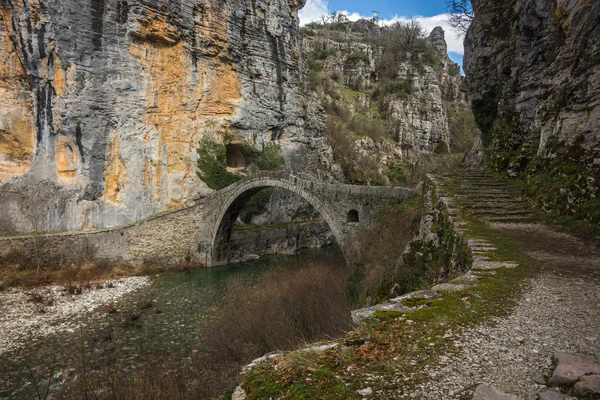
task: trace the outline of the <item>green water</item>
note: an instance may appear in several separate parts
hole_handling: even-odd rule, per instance
[[[55,384],[57,376],[66,371],[79,371],[84,363],[92,370],[117,359],[122,368],[131,370],[141,363],[166,354],[186,356],[199,346],[199,328],[206,324],[223,299],[228,281],[236,277],[245,279],[250,284],[266,272],[276,268],[298,268],[310,261],[338,265],[344,262],[340,250],[335,246],[324,249],[304,251],[294,256],[272,258],[212,269],[203,268],[152,276],[150,285],[122,297],[117,303],[118,313],[110,314],[100,308],[78,318],[82,326],[77,332],[61,333],[30,342],[28,346],[10,354],[4,354],[0,364],[0,400],[8,399],[11,392],[14,399],[24,398],[35,398],[36,391],[31,378],[32,374],[43,388]]]

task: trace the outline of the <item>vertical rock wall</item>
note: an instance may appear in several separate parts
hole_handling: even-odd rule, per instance
[[[306,94],[305,79],[307,69],[300,51],[297,10],[304,5],[302,0],[0,0],[0,200],[4,206],[0,211],[0,231],[72,230],[123,225],[161,211],[186,206],[211,191],[196,175],[195,147],[204,133],[221,140],[224,135],[254,143],[258,149],[271,140],[281,143],[289,168],[327,175],[331,168],[331,154],[322,137],[324,115]]]
[[[592,148],[600,139],[600,2],[596,0],[554,0],[550,1],[514,0],[499,2],[483,0],[472,0],[476,14],[465,41],[465,68],[473,99],[474,111],[488,143],[493,143],[494,152],[506,159],[500,163],[519,162],[510,158],[522,153],[526,156],[544,153],[549,138],[572,143],[579,136],[584,135],[586,144]]]

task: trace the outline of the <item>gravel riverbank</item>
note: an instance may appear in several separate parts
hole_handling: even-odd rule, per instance
[[[117,280],[104,282],[101,286],[93,287],[80,294],[72,295],[67,293],[64,286],[48,286],[31,290],[21,289],[13,289],[0,293],[0,357],[5,352],[17,350],[30,341],[38,341],[49,335],[64,332],[74,332],[80,327],[82,323],[79,317],[105,304],[118,301],[122,296],[135,291],[149,284],[151,280],[147,277],[131,277]]]

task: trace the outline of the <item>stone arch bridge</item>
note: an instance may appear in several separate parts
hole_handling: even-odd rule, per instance
[[[304,198],[318,211],[330,228],[345,256],[349,260],[351,249],[352,237],[360,228],[372,226],[379,206],[399,202],[415,195],[414,189],[399,187],[371,187],[342,184],[318,180],[308,175],[285,172],[271,172],[253,175],[197,201],[193,206],[169,213],[156,216],[127,227],[91,232],[54,234],[46,236],[61,242],[51,248],[76,248],[87,241],[97,248],[97,258],[138,262],[172,263],[184,261],[193,261],[206,266],[219,266],[227,263],[229,259],[229,240],[236,220],[246,201],[261,190],[272,187],[285,189]],[[8,240],[27,241],[23,238],[0,238],[0,242]]]

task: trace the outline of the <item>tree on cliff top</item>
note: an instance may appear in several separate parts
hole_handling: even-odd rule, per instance
[[[474,16],[474,11],[470,0],[446,0],[446,3],[449,14],[449,22],[452,27],[456,29],[464,35],[467,31],[473,20]]]

